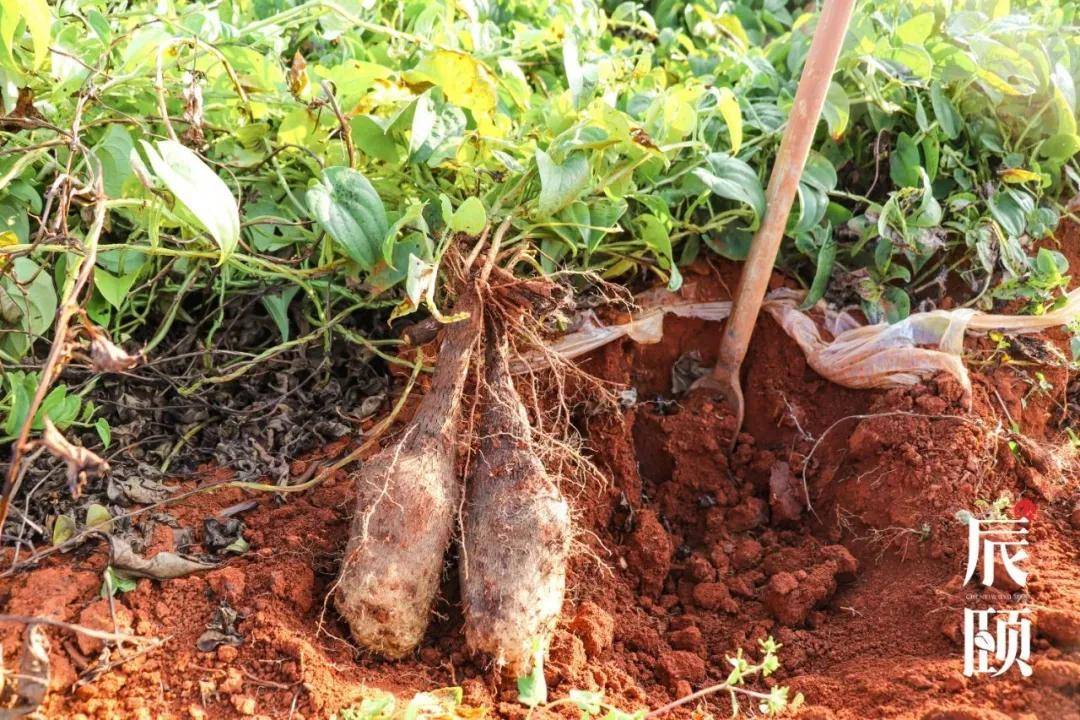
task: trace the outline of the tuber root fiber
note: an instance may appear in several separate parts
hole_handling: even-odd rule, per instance
[[[482,322],[478,295],[474,287],[465,293],[454,310],[469,313],[467,318],[446,326],[430,390],[426,393],[412,422],[399,439],[363,465],[357,476],[358,499],[335,596],[335,606],[349,625],[354,639],[367,649],[390,658],[399,658],[416,647],[422,639],[441,580],[445,554],[453,534],[461,493],[455,467],[457,442],[454,432],[460,412],[462,394]]]
[[[464,609],[466,641],[472,651],[490,655],[514,677],[530,672],[537,640],[545,648],[561,611],[565,591],[566,565],[571,537],[569,508],[555,481],[549,476],[534,450],[532,430],[525,407],[511,379],[509,364],[509,337],[500,316],[489,312],[486,318],[485,353],[476,463],[467,483],[459,574]]]

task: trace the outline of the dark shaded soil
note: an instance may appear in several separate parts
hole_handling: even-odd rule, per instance
[[[917,718],[921,720],[1067,720],[1080,718],[1080,477],[1061,429],[1068,423],[1068,372],[1049,355],[1044,362],[997,352],[986,340],[971,340],[975,392],[968,409],[956,382],[944,376],[905,390],[857,392],[830,385],[809,369],[798,349],[767,316],[760,319],[743,377],[748,402],[746,423],[731,453],[732,417],[708,394],[671,395],[672,368],[691,351],[710,366],[720,337],[717,324],[671,318],[658,346],[619,342],[597,352],[585,366],[602,379],[637,388],[637,402],[620,414],[582,415],[581,428],[606,480],[567,489],[580,529],[564,613],[546,670],[555,699],[575,688],[604,690],[609,700],[626,709],[654,707],[724,678],[730,667],[724,658],[770,634],[782,643],[782,669],[771,679],[807,696],[800,718]],[[467,704],[504,716],[523,716],[512,688],[498,688],[486,666],[464,654],[455,575],[448,566],[445,594],[425,644],[413,657],[393,664],[356,654],[345,640],[346,628],[324,603],[343,549],[354,496],[351,481],[341,473],[311,491],[283,499],[231,490],[201,495],[140,519],[150,552],[172,548],[175,528],[191,528],[200,542],[204,519],[252,496],[258,505],[241,514],[250,551],[201,576],[163,582],[144,580],[116,598],[115,623],[122,630],[165,639],[164,646],[131,659],[63,631],[52,630],[53,688],[43,712],[50,718],[227,718],[251,715],[278,718],[325,718],[376,688],[407,695],[460,684]],[[962,585],[967,535],[955,514],[1004,495],[1034,503],[1027,598],[994,588],[978,592]],[[106,552],[96,540],[74,552],[2,579],[0,595],[7,613],[41,615],[113,630],[112,614],[98,595]],[[965,678],[961,675],[963,607],[1034,608],[1033,677]],[[242,646],[201,653],[194,643],[223,602],[239,611]],[[687,295],[723,298],[735,275],[701,266],[687,275]],[[339,454],[351,441],[341,440],[291,466],[296,477],[313,461]],[[7,624],[0,635],[6,658],[16,656],[24,629]],[[204,466],[199,483],[221,480],[228,472]],[[1051,333],[1042,340],[1060,349],[1068,343],[1063,333]],[[726,696],[708,703],[718,717],[728,713]],[[1050,389],[1031,384],[1037,370]]]

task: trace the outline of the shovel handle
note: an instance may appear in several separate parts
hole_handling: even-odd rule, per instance
[[[824,4],[802,72],[790,114],[772,170],[766,194],[766,210],[760,226],[755,235],[741,274],[731,315],[725,327],[717,362],[713,374],[717,379],[731,378],[736,382],[768,284],[801,176],[811,147],[822,109],[852,13],[855,0],[824,0]]]

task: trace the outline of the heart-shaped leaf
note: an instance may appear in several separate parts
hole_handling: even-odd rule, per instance
[[[363,174],[348,167],[330,167],[325,170],[319,182],[307,191],[306,198],[311,215],[343,251],[364,270],[370,271],[381,258],[383,245],[389,231],[389,226],[383,202],[371,184]]]
[[[537,149],[536,158],[541,184],[538,206],[539,215],[546,217],[553,215],[579,197],[589,184],[589,167],[586,157],[580,153],[571,154],[562,165],[556,164],[546,152]]]
[[[718,196],[744,203],[752,208],[756,218],[760,219],[765,210],[765,198],[763,189],[755,171],[744,161],[723,153],[711,153],[707,158],[705,166],[697,168],[692,172],[708,189]]]

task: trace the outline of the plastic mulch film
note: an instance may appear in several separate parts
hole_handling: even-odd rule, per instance
[[[767,294],[763,307],[802,349],[810,366],[823,377],[839,385],[854,388],[876,388],[912,385],[921,378],[944,371],[954,375],[970,395],[970,380],[962,359],[964,336],[969,332],[1031,333],[1066,324],[1080,316],[1080,288],[1070,293],[1064,306],[1042,315],[996,315],[965,308],[914,313],[898,323],[865,325],[849,313],[832,311],[821,302],[808,312],[798,309],[804,293],[782,287]],[[566,359],[577,357],[625,336],[645,345],[662,340],[664,319],[668,314],[717,322],[725,320],[731,312],[731,301],[688,302],[671,293],[652,293],[638,300],[643,307],[625,324],[601,325],[590,312],[579,329],[562,337],[548,347]]]

